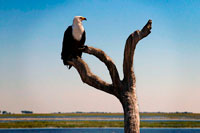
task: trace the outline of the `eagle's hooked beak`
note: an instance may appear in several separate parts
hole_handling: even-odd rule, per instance
[[[83,20],[87,20],[86,21],[88,20],[84,17],[81,17],[82,22]]]

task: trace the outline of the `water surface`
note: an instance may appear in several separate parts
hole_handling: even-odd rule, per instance
[[[44,133],[78,133],[123,133],[123,128],[37,128],[31,129],[33,128],[30,128],[26,129],[0,129],[0,133],[39,133],[37,132]],[[200,133],[200,128],[141,128],[141,133]]]

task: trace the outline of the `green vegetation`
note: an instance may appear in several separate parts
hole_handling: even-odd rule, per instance
[[[26,122],[10,122],[0,123],[0,128],[38,128],[49,127],[66,128],[85,127],[123,127],[123,122],[119,121],[30,121]],[[149,127],[154,128],[158,127],[173,128],[171,127],[176,128],[180,127],[183,128],[195,128],[200,127],[200,122],[188,121],[179,121],[181,122],[173,121],[164,122],[141,122],[141,127]]]
[[[141,118],[142,117],[147,116],[151,117],[149,116],[155,117],[156,116],[163,117],[171,119],[188,118],[186,119],[200,119],[200,113],[140,113]]]
[[[118,122],[104,121],[30,121],[32,122],[28,121],[30,122],[12,122],[4,123],[0,123],[0,128],[34,128],[51,127],[67,128],[84,127],[123,127],[123,122],[117,121]]]
[[[53,113],[49,114],[0,114],[0,118],[5,117],[29,117],[46,116],[56,116],[54,117],[59,116],[84,116],[82,117],[87,116],[123,116],[123,113],[54,113],[56,114]],[[152,117],[150,116],[154,117],[156,116],[160,117],[163,117],[171,119],[177,119],[181,118],[194,119],[200,119],[200,113],[140,113],[140,116],[141,118],[147,116]]]
[[[154,122],[141,122],[141,127],[157,128],[199,128],[200,126],[200,122],[198,121],[167,121],[161,122],[158,121]]]

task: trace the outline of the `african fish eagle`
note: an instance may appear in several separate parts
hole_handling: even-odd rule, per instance
[[[63,61],[64,65],[68,66],[69,70],[71,67],[72,66],[68,64],[67,61],[71,61],[74,58],[80,57],[82,56],[82,52],[81,48],[82,48],[86,47],[84,45],[86,38],[86,34],[83,26],[82,23],[83,20],[88,20],[84,17],[80,16],[75,16],[73,20],[73,24],[67,28],[64,34],[62,50],[61,54],[61,58]]]

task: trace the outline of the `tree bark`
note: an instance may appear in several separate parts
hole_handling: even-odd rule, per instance
[[[124,113],[124,132],[127,133],[139,133],[140,120],[139,115],[139,110],[137,102],[136,91],[135,87],[134,90],[131,92],[127,92],[124,94],[123,95],[122,100],[121,102],[123,107]]]
[[[81,58],[73,59],[72,61],[68,61],[68,63],[76,68],[83,82],[95,88],[103,91],[117,97],[121,103],[124,111],[124,132],[127,133],[138,133],[140,132],[139,128],[140,124],[139,111],[137,99],[136,94],[136,80],[133,68],[133,62],[135,49],[138,42],[142,39],[147,36],[151,33],[151,28],[152,22],[150,19],[140,32],[139,30],[138,30],[132,33],[127,39],[125,46],[124,54],[123,69],[124,77],[122,81],[121,81],[116,67],[114,63],[110,57],[106,55],[106,53],[100,49],[95,48],[91,47],[88,47],[82,52],[93,55],[96,57],[105,64],[109,71],[112,80],[112,84],[110,84],[102,80],[97,76],[93,74],[87,64]]]
[[[140,32],[139,30],[138,30],[131,34],[128,38],[126,42],[124,53],[123,71],[124,73],[123,86],[124,84],[123,93],[120,95],[122,96],[120,101],[121,101],[124,111],[124,125],[125,133],[137,133],[141,132],[139,130],[140,123],[139,112],[138,104],[136,94],[136,79],[133,68],[133,62],[135,49],[138,42],[145,37],[151,33],[151,26],[152,22],[150,19]]]

